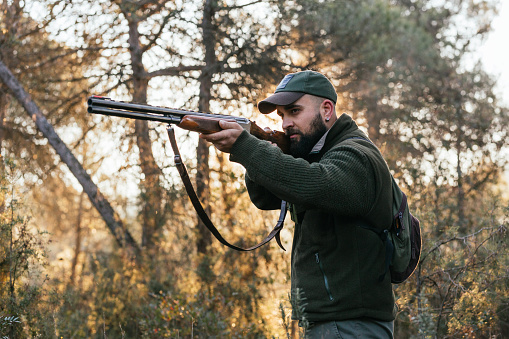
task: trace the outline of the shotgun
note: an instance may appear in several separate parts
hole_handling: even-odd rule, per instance
[[[113,100],[109,98],[98,96],[92,96],[87,99],[89,113],[135,119],[155,121],[176,125],[184,129],[206,134],[217,132],[223,129],[219,126],[219,120],[235,121],[251,134],[260,139],[275,143],[286,154],[289,150],[289,138],[282,131],[272,131],[268,132],[246,118],[227,115],[197,112],[188,110],[176,109]],[[171,146],[175,154],[175,163],[190,199],[199,217],[205,225],[222,244],[239,251],[251,251],[267,243],[274,237],[279,245],[284,251],[280,238],[280,232],[283,227],[287,209],[287,203],[282,201],[280,216],[275,227],[265,238],[262,242],[248,248],[242,248],[231,244],[223,238],[206,213],[193,187],[177,146],[174,131],[171,127],[167,129]]]
[[[259,139],[268,141],[277,145],[283,152],[288,154],[289,148],[289,139],[284,132],[278,131],[272,131],[268,132],[261,128],[254,122],[246,118],[228,115],[205,113],[187,110],[162,107],[144,104],[116,101],[109,98],[98,96],[92,96],[87,99],[89,113],[135,119],[155,121],[172,124],[184,129],[201,133],[208,134],[220,131],[219,120],[235,121],[251,134]]]

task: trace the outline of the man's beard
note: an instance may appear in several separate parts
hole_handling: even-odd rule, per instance
[[[311,122],[311,126],[309,133],[305,134],[298,130],[290,128],[286,130],[286,135],[296,134],[300,134],[300,140],[298,141],[291,139],[290,142],[290,154],[296,158],[303,158],[307,156],[322,137],[326,133],[327,129],[324,122],[323,122],[319,113],[317,113],[315,117]]]

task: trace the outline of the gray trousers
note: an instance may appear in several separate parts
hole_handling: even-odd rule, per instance
[[[315,323],[307,330],[305,339],[330,339],[334,338],[349,339],[359,338],[366,339],[393,339],[394,322],[386,322],[369,319],[355,319],[351,320],[341,321],[317,322]]]

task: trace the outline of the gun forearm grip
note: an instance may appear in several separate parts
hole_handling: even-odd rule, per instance
[[[188,130],[205,134],[208,134],[220,131],[222,130],[219,124],[219,120],[228,120],[226,119],[220,119],[208,117],[191,115],[184,116],[179,124],[176,125],[179,127]]]
[[[184,129],[205,134],[215,133],[221,131],[222,129],[219,125],[219,120],[231,120],[229,119],[203,116],[191,115],[185,115],[177,126]],[[268,141],[276,144],[284,153],[289,154],[289,139],[284,132],[278,131],[273,131],[267,132],[261,128],[255,123],[251,121],[249,133],[259,139]],[[235,118],[230,121],[236,122]]]

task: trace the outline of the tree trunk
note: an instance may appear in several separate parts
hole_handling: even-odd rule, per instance
[[[8,106],[9,100],[9,98],[7,94],[3,92],[3,88],[0,88],[0,152],[3,148],[3,142],[5,137],[4,126],[4,120],[6,115],[6,111]],[[2,162],[4,161],[0,162],[0,168],[2,174],[3,172],[4,166]],[[3,201],[0,201],[0,214],[3,210],[2,208],[3,204]]]
[[[128,230],[126,230],[122,222],[109,203],[92,180],[90,176],[60,138],[52,126],[47,120],[38,107],[21,85],[2,61],[0,61],[0,77],[5,85],[9,88],[13,95],[25,109],[27,113],[50,144],[79,182],[90,199],[93,205],[98,211],[113,235],[119,246],[128,249],[131,255],[138,256],[140,251],[136,243]]]
[[[230,176],[225,172],[227,157],[224,153],[218,151],[217,154],[216,153],[219,166],[219,174],[221,187],[221,191],[222,201],[224,208],[224,212],[222,211],[223,216],[224,214],[224,224],[228,229],[232,229],[234,225],[233,221],[232,211],[235,204],[235,198],[229,190],[228,184],[230,180]]]
[[[205,58],[204,56],[205,65],[203,70],[199,79],[200,84],[199,101],[199,110],[203,112],[210,112],[210,106],[213,70],[216,61],[215,54],[215,44],[216,44],[214,31],[213,20],[215,12],[216,0],[206,0],[204,4],[202,27],[203,42],[205,50]],[[209,216],[210,214],[210,203],[209,198],[210,194],[209,183],[210,179],[209,156],[209,147],[208,143],[201,139],[199,139],[197,150],[196,192]],[[198,232],[196,241],[198,253],[207,253],[212,240],[211,234],[198,217],[198,223],[197,228]]]
[[[2,228],[0,228],[0,298],[3,297],[4,286],[7,286],[7,282],[9,278],[9,268],[7,258],[8,238],[4,235],[5,230]],[[4,132],[4,119],[8,105],[8,95],[2,91],[2,87],[4,87],[0,85],[0,152],[0,180],[2,180],[5,172],[5,165],[3,157],[1,153],[3,148]],[[0,215],[5,212],[5,192],[2,190],[0,193]]]
[[[463,147],[462,144],[463,139],[462,134],[462,129],[464,122],[461,109],[460,107],[456,107],[457,111],[456,115],[458,124],[456,137],[457,165],[457,200],[458,222],[460,232],[466,232],[465,202],[465,192],[463,184],[463,174],[461,166],[462,164],[461,156]]]
[[[366,118],[368,122],[368,135],[371,140],[376,143],[380,140],[380,124],[381,122],[380,113],[378,109],[377,98],[369,98],[366,99],[368,103],[366,113]]]
[[[162,191],[160,180],[162,173],[159,167],[156,163],[152,150],[152,145],[149,134],[148,122],[141,120],[135,120],[135,130],[139,152],[141,170],[144,175],[144,179],[141,183],[142,199],[142,247],[146,248],[148,253],[151,257],[155,257],[157,249],[155,241],[159,234],[160,229],[164,222],[164,217]],[[132,68],[133,68],[133,101],[140,103],[147,103],[148,78],[143,63],[143,50],[140,43],[138,27],[138,22],[135,15],[125,15],[129,20],[129,44]]]
[[[4,120],[6,116],[6,113],[10,99],[8,94],[3,91],[4,89],[0,83],[0,177],[5,173],[5,165],[2,153],[1,152],[3,150],[4,144],[5,135],[4,126]],[[0,214],[4,212],[5,206],[5,200],[3,197],[3,193],[0,193]]]
[[[71,272],[70,283],[74,286],[76,282],[76,269],[78,262],[79,257],[81,250],[81,239],[82,229],[81,224],[82,226],[83,208],[83,201],[84,193],[82,192],[79,199],[78,212],[76,222],[76,230],[75,247],[74,256],[72,261]]]

